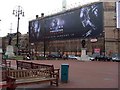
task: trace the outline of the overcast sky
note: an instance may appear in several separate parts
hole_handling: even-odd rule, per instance
[[[35,19],[35,16],[38,15],[40,16],[42,12],[43,13],[46,15],[50,15],[51,13],[55,13],[60,11],[61,9],[62,11],[62,1],[64,0],[0,0],[0,21],[1,19],[0,24],[0,37],[2,37],[6,35],[8,34],[6,33],[10,33],[10,30],[11,28],[12,30],[11,32],[14,33],[17,31],[17,17],[14,17],[16,16],[12,14],[14,8],[15,10],[18,5],[19,5],[23,8],[25,15],[25,17],[20,16],[20,18],[19,31],[23,34],[27,33],[28,31],[28,22],[33,19]],[[67,4],[67,8],[71,8],[76,6],[85,4],[90,2],[99,1],[97,0],[66,0]]]

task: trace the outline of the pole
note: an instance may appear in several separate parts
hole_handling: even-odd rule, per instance
[[[16,42],[17,49],[17,53],[16,53],[18,56],[19,44],[19,20],[20,18],[18,13],[18,17],[17,28],[17,42],[16,40],[17,44]]]
[[[17,37],[16,44],[17,50],[16,51],[16,55],[18,55],[19,45],[19,25],[20,15],[24,16],[24,12],[21,6],[19,6],[13,10],[13,16],[14,14],[17,18],[18,19],[17,24],[17,31],[16,36],[17,34],[16,39]]]
[[[45,55],[46,49],[46,37],[45,39],[46,35],[45,26],[44,13],[41,13],[41,17],[43,21],[42,22],[43,36],[44,34],[43,38],[44,40],[43,41],[44,47],[43,45],[44,49],[43,52],[44,50],[44,59],[45,57],[46,53]]]
[[[46,46],[45,37],[45,33],[44,35],[44,58],[45,58]]]
[[[118,27],[118,53],[120,53],[120,29]]]
[[[106,54],[106,49],[105,51],[106,47],[106,41],[105,34],[105,30],[103,31],[104,35],[103,37],[104,41],[104,57]]]
[[[43,24],[44,36],[44,57],[45,59],[46,51],[46,32],[44,27],[45,23],[43,19]]]

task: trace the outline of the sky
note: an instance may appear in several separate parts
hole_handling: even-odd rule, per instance
[[[0,37],[6,36],[9,33],[16,33],[17,31],[17,17],[14,17],[16,16],[12,14],[14,9],[17,9],[18,6],[21,6],[23,11],[24,11],[25,15],[23,18],[22,15],[20,15],[19,30],[22,34],[26,34],[28,31],[28,25],[29,21],[35,19],[36,15],[42,16],[41,15],[41,13],[44,13],[46,15],[55,14],[53,13],[60,12],[62,9],[62,1],[64,0],[0,0],[0,21],[1,19],[0,24]],[[98,1],[99,0],[66,0],[66,5],[67,9],[69,8],[73,8],[77,6],[83,5],[87,3]]]

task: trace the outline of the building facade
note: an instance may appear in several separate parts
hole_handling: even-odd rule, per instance
[[[103,30],[102,37],[90,38],[85,39],[86,42],[87,54],[91,54],[95,52],[98,52],[102,54],[111,55],[113,53],[120,53],[120,29],[117,29],[116,26],[116,6],[115,2],[103,2]],[[51,41],[47,40],[43,42],[38,42],[30,43],[29,40],[29,35],[28,33],[23,35],[21,33],[19,36],[19,42],[20,46],[19,49],[22,50],[29,50],[30,52],[42,54],[45,52],[45,54],[49,54],[51,53],[58,52],[62,54],[70,54],[81,55],[81,51],[82,45],[81,41],[84,39],[80,38],[75,39],[57,40],[53,40]],[[8,42],[8,38],[7,36],[3,38],[3,42],[2,45],[4,50]],[[15,47],[16,41],[16,35],[15,35],[12,40],[12,45],[14,46],[14,50],[16,51]]]
[[[17,40],[16,36],[17,38],[17,34],[15,33],[13,33],[9,34],[8,32],[8,35],[4,37],[2,37],[2,47],[4,54],[6,51],[6,47],[8,46],[9,40],[10,35],[12,37],[11,44],[12,45],[14,49],[14,53],[16,54],[17,50],[16,44]],[[29,37],[27,32],[27,34],[23,34],[19,33],[19,49],[18,53],[24,51],[22,52],[26,52],[27,51],[28,53],[29,49]]]
[[[116,6],[115,2],[103,2],[103,31],[102,36],[104,37],[89,38],[85,39],[86,41],[86,46],[85,46],[87,49],[87,53],[90,54],[94,53],[95,52],[100,52],[102,54],[111,55],[113,53],[120,53],[120,35],[119,31],[120,32],[116,27]],[[61,40],[57,40],[41,42],[35,42],[34,45],[30,46],[30,48],[34,48],[34,51],[38,52],[42,52],[42,54],[45,50],[47,54],[50,53],[55,52],[59,52],[63,54],[65,53],[70,54],[80,55],[81,53],[82,43],[81,45],[82,38],[78,38],[78,39]]]
[[[104,24],[105,38],[105,50],[107,54],[116,53],[120,53],[120,37],[119,39],[120,34],[120,32],[119,34],[120,30],[116,28],[116,6],[115,2],[111,2],[110,4],[110,2],[106,2],[105,4],[104,2]]]

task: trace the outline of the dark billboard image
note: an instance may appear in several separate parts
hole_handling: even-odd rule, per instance
[[[44,20],[40,20],[39,22],[45,21],[44,22],[44,26],[45,34],[44,34],[46,39],[51,40],[59,39],[63,39],[80,38],[88,38],[99,37],[103,31],[103,7],[102,3],[96,3],[89,5],[79,8],[67,11],[63,13],[61,13],[47,17],[44,17]],[[42,38],[43,33],[40,32],[39,34],[41,35],[38,40],[39,41],[44,38]],[[28,30],[30,30],[29,32],[31,33],[31,28]],[[31,24],[32,22],[34,23],[35,21],[31,21]],[[29,26],[31,27],[32,24]]]
[[[39,41],[43,39],[43,34],[41,30],[41,24],[40,20],[35,20],[30,22],[29,23],[29,34],[30,42],[35,42]]]

